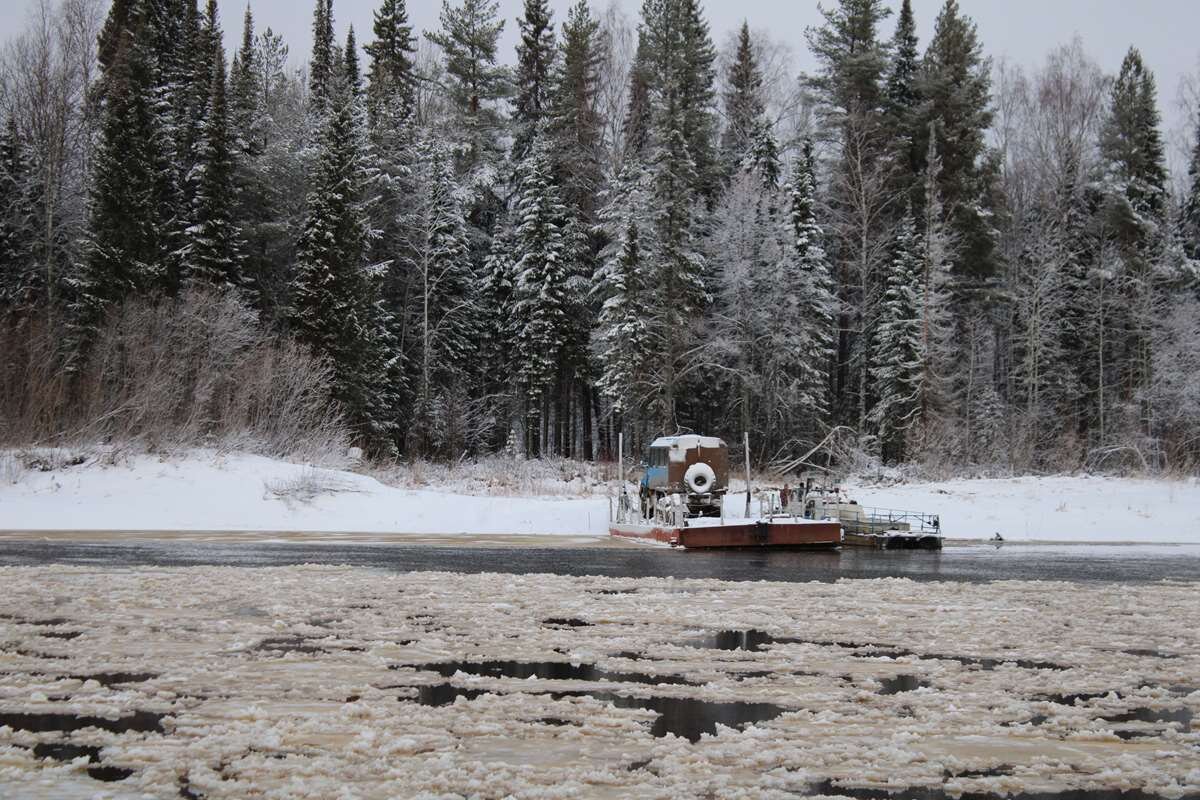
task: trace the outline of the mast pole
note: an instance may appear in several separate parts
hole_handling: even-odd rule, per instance
[[[623,450],[623,432],[618,432],[618,462],[619,492],[618,509],[619,507],[621,517],[619,521],[624,522],[624,515],[626,508],[624,501],[626,494],[626,487],[624,473]]]
[[[749,436],[748,431],[744,431],[744,454],[746,477],[746,492],[745,517],[749,518],[750,514],[751,492],[750,456],[749,441]]]

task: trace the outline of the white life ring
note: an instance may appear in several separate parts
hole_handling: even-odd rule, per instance
[[[693,463],[686,471],[684,475],[684,481],[689,490],[697,494],[705,494],[713,491],[716,481],[715,471],[706,463]]]

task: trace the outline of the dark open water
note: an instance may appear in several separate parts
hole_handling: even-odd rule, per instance
[[[1138,582],[1162,580],[1200,581],[1200,546],[1153,546],[1021,545],[948,547],[940,552],[886,552],[848,548],[840,551],[679,551],[655,547],[616,548],[458,547],[392,544],[224,543],[161,540],[126,542],[0,541],[0,565],[66,564],[121,567],[217,565],[255,567],[306,564],[350,565],[397,571],[430,571],[532,573],[637,577],[713,578],[734,581],[832,581],[841,578],[903,577],[920,580],[989,581],[993,579]]]

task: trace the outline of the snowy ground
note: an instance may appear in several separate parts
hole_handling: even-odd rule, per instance
[[[112,466],[90,463],[43,472],[27,470],[16,483],[0,485],[0,529],[20,530],[297,531],[381,532],[404,534],[515,534],[570,535],[607,533],[608,500],[601,496],[574,499],[471,496],[437,491],[397,489],[356,473],[311,467],[242,454],[219,456],[202,453],[189,458],[163,459],[147,455],[133,456]]]
[[[106,465],[93,459],[79,465],[60,460],[42,465],[45,470],[20,468],[12,455],[0,455],[0,530],[45,531],[294,531],[426,535],[434,534],[598,536],[606,534],[609,505],[601,475],[572,476],[569,470],[555,466],[542,475],[513,477],[502,461],[494,461],[457,478],[447,474],[440,490],[397,488],[357,473],[310,467],[242,454],[220,456],[202,452],[177,459],[137,454]],[[998,532],[1007,540],[1200,543],[1200,482],[1127,479],[1082,476],[951,481],[890,487],[849,486],[849,494],[866,506],[940,513],[944,533],[951,538],[984,539]],[[522,484],[536,491],[564,493],[537,497],[513,495]],[[740,514],[744,502],[739,494],[729,502],[730,516]]]
[[[140,569],[0,567],[0,796],[18,798],[182,796],[196,798],[274,797],[775,798],[856,792],[856,797],[924,797],[1135,790],[1171,800],[1200,793],[1200,628],[1200,595],[1194,584],[916,583],[899,579],[796,584],[429,573],[391,574],[339,567]]]
[[[1082,476],[1053,476],[1003,479],[953,480],[934,484],[847,487],[851,495],[867,506],[939,513],[945,535],[958,538],[986,538],[997,532],[1009,540],[1200,543],[1200,481]]]

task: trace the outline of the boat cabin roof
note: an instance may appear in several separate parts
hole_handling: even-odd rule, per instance
[[[667,448],[680,451],[698,448],[716,448],[725,447],[725,443],[719,438],[692,434],[674,436],[660,437],[653,441],[650,447],[655,448]]]

